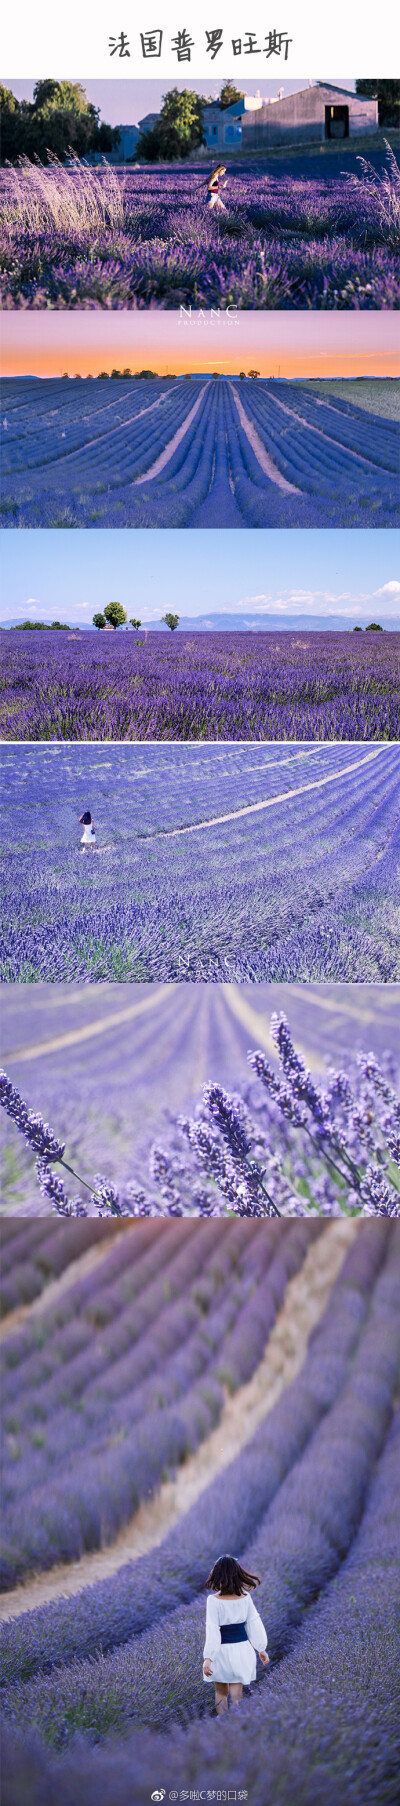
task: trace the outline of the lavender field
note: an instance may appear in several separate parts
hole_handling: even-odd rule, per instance
[[[25,1306],[65,1269],[69,1248],[90,1248],[95,1236],[123,1227],[125,1217],[298,1216],[400,1214],[400,1035],[398,986],[272,985],[134,986],[14,986],[5,987],[2,1012],[1,1137],[1,1193],[11,1247],[4,1258],[0,1286],[0,1315]],[[50,1212],[87,1219],[61,1235],[47,1227]],[[26,1242],[27,1224],[20,1215],[37,1219]],[[72,1176],[80,1187],[73,1195]]]
[[[399,259],[400,178],[396,154],[388,147],[368,152],[369,170],[347,147],[338,154],[229,163],[224,215],[206,207],[207,183],[212,165],[208,158],[190,166],[87,169],[77,161],[71,169],[30,165],[0,171],[2,307],[141,308],[150,305],[173,309],[180,305],[275,309],[380,309],[400,306]]]
[[[8,528],[141,527],[394,527],[399,519],[399,461],[400,429],[397,421],[334,396],[327,398],[305,383],[274,380],[146,379],[33,379],[5,378],[2,387],[2,482],[0,524]],[[393,381],[387,385],[392,402],[396,388]]]
[[[84,1789],[88,1806],[139,1805],[158,1781],[167,1791],[230,1788],[259,1806],[307,1806],[313,1795],[331,1806],[394,1802],[398,1764],[398,1532],[400,1313],[400,1237],[397,1225],[382,1220],[352,1226],[313,1224],[138,1224],[125,1229],[91,1274],[65,1288],[57,1306],[8,1330],[3,1347],[6,1508],[2,1579],[5,1616],[1,1638],[5,1806],[68,1805]],[[269,1669],[252,1684],[232,1724],[215,1725],[212,1688],[203,1686],[201,1669],[206,1576],[220,1548],[230,1548],[262,1578],[257,1600],[268,1633]],[[171,1467],[180,1474],[202,1444],[209,1461],[196,1497],[142,1553],[118,1561],[116,1533],[125,1520],[135,1543],[135,1515],[143,1488],[153,1496]],[[257,1425],[215,1466],[216,1426],[223,1437],[228,1395],[239,1404],[252,1376],[259,1376],[260,1400]],[[271,1396],[271,1363],[290,1288],[293,1329],[300,1288],[309,1335],[289,1378],[283,1355],[282,1379]],[[89,1575],[90,1551],[114,1544],[117,1559],[107,1579]],[[29,1590],[32,1571],[47,1570],[54,1596],[36,1609]],[[71,1597],[62,1596],[65,1572],[53,1567],[76,1562]],[[173,1325],[178,1312],[183,1331],[178,1353]]]
[[[1,972],[4,982],[72,981],[278,981],[391,982],[400,976],[398,885],[400,814],[400,755],[397,746],[344,744],[179,746],[77,746],[2,746],[3,795],[4,927]],[[81,854],[79,817],[90,808],[97,834],[95,850]]]
[[[176,633],[97,633],[12,632],[2,635],[0,681],[0,731],[6,741],[93,740],[320,740],[351,741],[398,740],[400,732],[400,633],[309,632],[297,629],[285,631]]]

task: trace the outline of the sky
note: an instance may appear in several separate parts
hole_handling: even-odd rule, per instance
[[[204,531],[79,530],[60,536],[49,530],[26,530],[20,534],[1,533],[3,581],[0,618],[63,619],[90,626],[94,612],[101,611],[109,600],[120,600],[128,615],[157,623],[168,609],[185,616],[232,612],[251,617],[275,612],[278,626],[280,615],[317,614],[327,616],[339,613],[348,619],[393,617],[393,625],[400,625],[400,532],[377,530],[249,531],[233,534],[223,529]]]
[[[136,124],[149,112],[159,112],[163,96],[169,88],[187,89],[214,98],[218,96],[225,78],[221,76],[217,79],[211,74],[202,81],[194,81],[189,78],[173,81],[148,79],[138,80],[86,80],[82,81],[88,100],[100,109],[100,117],[110,125],[125,124]],[[278,90],[283,87],[285,94],[297,91],[307,85],[308,78],[286,79],[278,76],[275,80],[238,81],[239,89],[245,88],[249,95],[261,94],[264,98],[270,98],[278,94]],[[16,80],[4,77],[4,85],[12,90],[17,99],[32,101],[35,82],[27,80]],[[329,77],[330,81],[337,81],[338,85],[355,91],[355,80]],[[78,75],[67,79],[77,81],[82,79]]]
[[[2,370],[4,375],[59,376],[63,374],[95,375],[113,367],[150,368],[161,374],[219,370],[228,374],[255,367],[262,376],[302,377],[315,376],[400,376],[400,315],[394,311],[336,312],[275,312],[162,310],[124,312],[67,310],[10,312],[2,315]]]

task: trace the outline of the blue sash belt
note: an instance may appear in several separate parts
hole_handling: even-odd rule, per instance
[[[228,1624],[220,1627],[221,1643],[226,1644],[243,1642],[248,1640],[245,1622],[241,1622]]]

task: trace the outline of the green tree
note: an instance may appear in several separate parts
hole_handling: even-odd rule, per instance
[[[381,625],[375,622],[367,624],[366,631],[383,631]]]
[[[162,618],[162,623],[163,621],[172,632],[178,627],[179,621],[179,616],[175,614],[171,613],[165,613],[167,614]]]
[[[222,87],[219,98],[219,106],[223,110],[244,98],[244,93],[237,88],[231,81],[227,80]]]
[[[182,91],[174,87],[163,98],[163,104],[160,115],[152,128],[140,137],[134,156],[150,161],[182,159],[188,157],[205,142],[204,138],[203,117],[204,98],[186,89]]]
[[[143,369],[134,373],[135,378],[148,379],[152,379],[157,377],[157,373],[152,370],[147,369]]]
[[[93,617],[93,625],[99,630],[105,627],[106,623],[104,614],[97,612]]]
[[[357,625],[353,628],[353,631],[358,631],[356,632],[362,631],[362,630],[361,626]]]
[[[94,150],[107,151],[119,142],[120,135],[117,128],[112,128],[104,122],[99,123],[99,111],[88,99],[81,82],[59,81],[48,78],[36,82],[32,103],[18,102],[9,89],[0,90],[0,99],[3,117],[2,160],[16,161],[23,154],[47,163],[49,153],[63,161],[71,150],[80,157]]]
[[[141,625],[141,619],[131,618],[130,623],[135,630],[137,631],[140,629]]]
[[[400,81],[395,79],[356,79],[356,93],[362,96],[378,99],[378,118],[380,126],[400,126]]]
[[[0,83],[1,140],[1,162],[14,161],[21,155],[25,148],[23,137],[22,110],[19,102],[10,90]]]
[[[127,619],[126,613],[122,605],[116,601],[112,601],[105,607],[104,612],[107,621],[116,629],[125,623]]]
[[[50,625],[52,630],[69,630],[69,623],[63,623],[55,619]]]

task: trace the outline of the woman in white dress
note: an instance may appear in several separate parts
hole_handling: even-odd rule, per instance
[[[206,1583],[211,1589],[207,1599],[206,1637],[203,1655],[203,1676],[206,1683],[215,1685],[216,1715],[221,1716],[228,1710],[228,1697],[234,1707],[241,1701],[243,1684],[248,1685],[256,1678],[256,1651],[265,1668],[269,1660],[267,1653],[267,1634],[251,1597],[250,1589],[259,1584],[259,1577],[250,1573],[233,1557],[227,1554],[216,1561]]]
[[[90,846],[93,851],[95,848],[95,827],[89,810],[85,810],[79,819],[79,823],[83,826],[83,831],[81,839],[81,847],[83,854]]]

